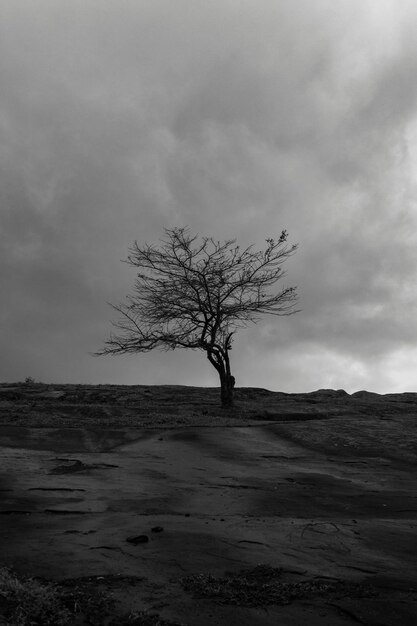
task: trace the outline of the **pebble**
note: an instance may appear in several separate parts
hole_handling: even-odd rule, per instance
[[[132,536],[127,538],[126,541],[134,545],[136,545],[149,542],[149,537],[146,535],[140,535],[138,536]]]

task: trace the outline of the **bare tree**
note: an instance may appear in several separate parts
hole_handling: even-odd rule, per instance
[[[234,384],[229,355],[236,330],[258,320],[262,314],[289,315],[296,312],[294,308],[297,297],[295,287],[284,287],[278,292],[270,289],[285,275],[281,264],[296,251],[297,246],[287,244],[287,232],[283,230],[277,241],[269,237],[264,251],[254,251],[253,245],[241,250],[235,240],[217,241],[212,238],[192,236],[187,228],[165,229],[165,237],[158,246],[150,245],[139,246],[137,242],[129,249],[128,264],[139,269],[132,294],[127,296],[127,302],[113,307],[122,317],[112,325],[117,329],[117,334],[112,334],[99,354],[111,354],[145,352],[158,348],[169,349],[184,348],[202,350],[219,374],[221,387],[221,401],[223,406],[232,406]]]

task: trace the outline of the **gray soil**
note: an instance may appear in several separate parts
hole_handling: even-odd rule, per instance
[[[160,615],[160,621],[191,626],[318,625],[416,626],[417,622],[417,394],[348,394],[326,390],[312,394],[276,394],[262,390],[237,390],[237,407],[231,411],[218,410],[216,391],[182,387],[94,387],[47,385],[0,385],[0,544],[1,564],[15,569],[18,573],[57,581],[94,580],[97,588],[106,587],[116,600],[115,616],[141,610]],[[251,583],[226,595],[232,578],[261,564],[265,565],[255,596]],[[290,588],[298,590],[281,602],[274,579],[279,567],[279,590]]]

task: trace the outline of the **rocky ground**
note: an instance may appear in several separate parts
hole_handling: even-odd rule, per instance
[[[60,426],[81,427],[91,424],[115,426],[137,426],[156,427],[190,425],[222,426],[256,420],[284,420],[344,417],[388,417],[415,415],[417,410],[417,393],[379,394],[363,391],[349,394],[342,390],[323,389],[307,393],[290,394],[257,388],[239,388],[235,390],[236,405],[234,409],[222,410],[219,404],[219,389],[164,385],[160,386],[83,385],[30,383],[0,384],[0,424],[26,426]]]
[[[184,624],[190,626],[228,625],[335,626],[361,623],[370,626],[416,625],[417,621],[417,393],[377,395],[328,390],[302,394],[275,393],[260,389],[236,389],[236,407],[230,411],[218,407],[218,390],[175,386],[103,386],[34,384],[0,384],[0,552],[3,565],[23,580],[25,576],[56,583],[63,624]],[[12,615],[13,598],[4,591],[0,574],[0,616]]]

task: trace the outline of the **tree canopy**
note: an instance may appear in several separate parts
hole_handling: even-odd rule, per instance
[[[285,275],[282,265],[296,251],[297,245],[287,244],[287,231],[283,230],[277,239],[267,238],[265,250],[255,251],[252,245],[241,250],[235,239],[223,241],[191,234],[187,228],[165,229],[165,237],[157,244],[145,244],[142,248],[135,240],[126,262],[139,270],[131,293],[122,304],[112,306],[121,316],[113,325],[116,330],[106,342],[100,354],[111,354],[145,352],[158,348],[167,349],[185,348],[203,350],[220,376],[222,404],[232,405],[234,381],[231,371],[229,354],[236,329],[258,321],[263,314],[283,316],[295,313],[296,287],[284,287],[277,291],[273,288]]]

